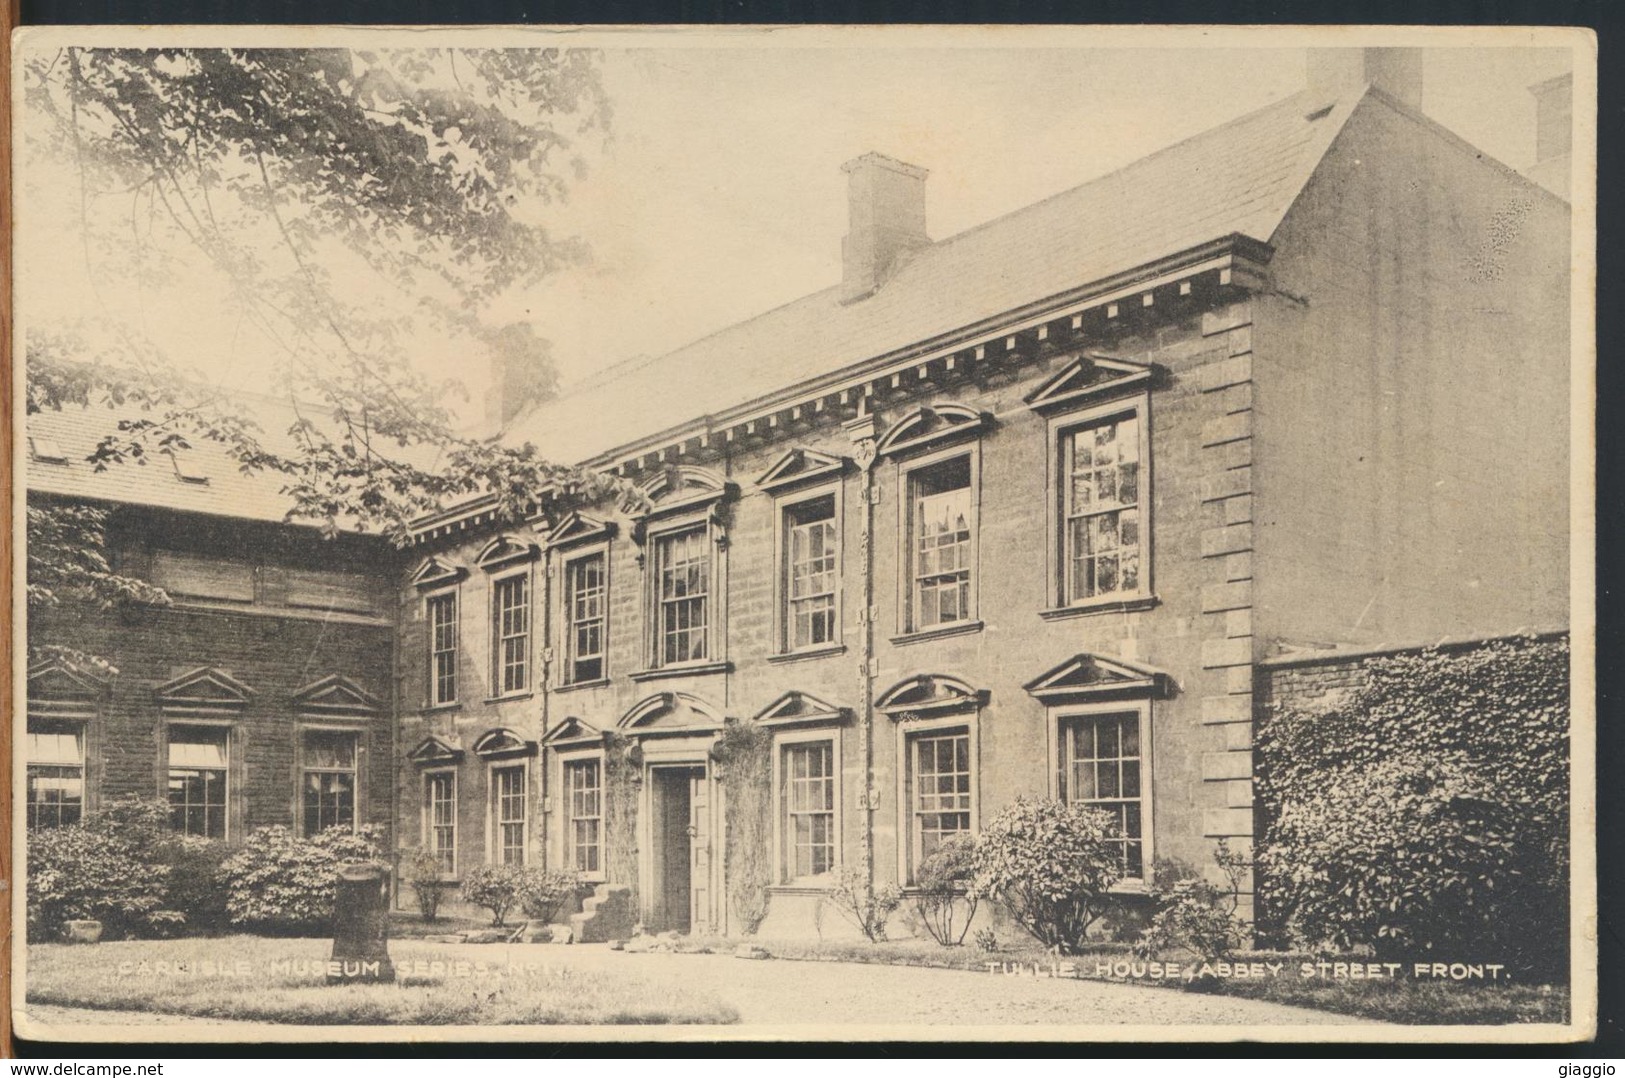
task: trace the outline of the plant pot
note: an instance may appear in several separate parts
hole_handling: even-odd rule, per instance
[[[63,932],[64,941],[70,944],[93,944],[98,942],[102,936],[103,926],[101,922],[96,920],[72,920],[64,923]]]

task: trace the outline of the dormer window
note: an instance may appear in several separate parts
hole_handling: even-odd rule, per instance
[[[177,476],[183,482],[195,484],[208,484],[211,477],[201,468],[201,463],[186,450],[169,450],[168,453]]]
[[[31,436],[29,440],[32,459],[41,463],[64,465],[68,463],[67,455],[54,440],[45,437]]]

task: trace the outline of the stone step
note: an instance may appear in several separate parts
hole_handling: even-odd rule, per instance
[[[614,939],[624,939],[630,936],[636,919],[632,906],[632,892],[630,886],[601,884],[595,886],[593,893],[583,901],[581,912],[573,914],[567,919],[578,943],[605,942]]]

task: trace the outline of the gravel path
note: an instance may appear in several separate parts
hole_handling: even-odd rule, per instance
[[[613,972],[623,969],[671,986],[671,991],[708,990],[737,1007],[743,1025],[920,1025],[949,1026],[1046,1025],[1267,1025],[1356,1024],[1367,1020],[1268,1002],[1085,980],[1061,980],[914,967],[779,960],[747,961],[724,955],[613,952],[601,945],[558,947],[451,947],[436,945],[439,950],[463,950],[487,961],[530,962]]]
[[[742,1026],[820,1025],[819,1035],[839,1038],[842,1028],[866,1026],[935,1026],[960,1028],[986,1026],[1264,1026],[1371,1023],[1352,1017],[1261,1001],[1086,980],[1064,980],[913,967],[779,960],[746,961],[726,955],[612,952],[605,946],[447,945],[397,940],[390,949],[398,962],[417,954],[464,955],[473,962],[531,964],[615,973],[628,971],[669,989],[674,996],[693,990],[712,992],[738,1009]],[[155,1025],[230,1028],[253,1024],[185,1016],[28,1005],[27,1014],[37,1022],[72,1027],[107,1025]]]

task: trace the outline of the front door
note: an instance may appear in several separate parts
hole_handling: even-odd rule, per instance
[[[709,783],[704,766],[662,766],[652,770],[652,820],[655,830],[653,845],[653,912],[656,931],[707,932],[711,922],[711,865]]]
[[[691,932],[710,932],[710,872],[711,868],[710,819],[707,776],[702,768],[690,772],[689,787],[690,816],[687,831],[690,848],[689,919]]]

